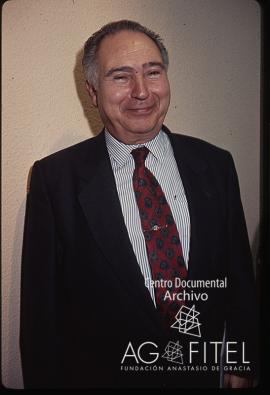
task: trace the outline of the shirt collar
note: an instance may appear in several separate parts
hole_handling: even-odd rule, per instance
[[[121,142],[114,137],[105,129],[105,138],[108,151],[111,158],[116,162],[119,167],[122,167],[131,157],[131,151],[139,147],[146,146],[156,159],[161,162],[163,161],[167,148],[167,143],[166,134],[162,130],[151,140],[143,144],[132,145],[128,145]]]

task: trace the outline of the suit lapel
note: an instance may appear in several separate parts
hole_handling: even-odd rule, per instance
[[[192,152],[189,151],[186,145],[181,144],[181,136],[172,134],[165,128],[171,141],[179,171],[186,194],[189,210],[191,227],[190,234],[190,246],[188,268],[188,278],[207,279],[211,276],[211,257],[208,255],[211,250],[212,236],[215,231],[215,222],[209,213],[214,212],[215,198],[216,192],[213,188],[213,183],[209,181],[208,167],[207,163]]]
[[[94,236],[97,243],[107,259],[108,264],[110,264],[119,280],[120,286],[124,287],[127,293],[136,300],[138,304],[145,310],[148,316],[152,317],[156,325],[158,319],[155,308],[148,290],[145,286],[144,279],[133,251],[125,224],[118,196],[113,173],[105,142],[104,131],[99,136],[95,138],[95,143],[92,150],[89,154],[92,158],[82,174],[83,186],[79,195],[79,200],[91,231]]]

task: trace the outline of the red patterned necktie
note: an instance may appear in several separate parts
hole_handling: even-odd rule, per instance
[[[135,168],[133,176],[133,186],[141,220],[142,228],[144,234],[148,258],[151,270],[153,280],[165,280],[158,283],[167,284],[168,279],[172,281],[173,287],[155,287],[155,294],[157,309],[162,315],[167,325],[171,325],[174,321],[176,315],[183,301],[173,301],[168,298],[164,299],[166,291],[175,292],[179,293],[179,288],[175,289],[175,278],[185,279],[187,276],[187,270],[185,264],[180,240],[177,228],[168,203],[165,197],[163,190],[155,177],[148,168],[145,167],[145,161],[149,151],[147,147],[142,147],[133,150],[132,153],[135,163]]]

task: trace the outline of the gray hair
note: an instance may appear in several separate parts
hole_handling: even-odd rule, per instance
[[[163,62],[167,70],[169,63],[168,52],[164,45],[160,36],[151,30],[147,28],[136,22],[128,20],[119,20],[121,21],[112,22],[105,25],[99,30],[92,35],[84,44],[84,52],[82,62],[84,72],[86,80],[96,86],[98,71],[97,54],[101,43],[103,39],[109,35],[113,35],[121,31],[129,30],[128,31],[140,32],[146,35],[153,40],[160,51]]]

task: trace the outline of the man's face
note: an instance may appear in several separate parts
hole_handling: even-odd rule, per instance
[[[114,137],[127,144],[134,144],[143,143],[152,139],[160,130],[170,102],[170,88],[165,67],[159,50],[155,43],[149,37],[142,33],[129,31],[122,31],[113,35],[107,36],[101,43],[98,54],[98,73],[96,87],[87,83],[87,88],[92,99],[94,105],[98,107],[101,117],[105,126]]]

